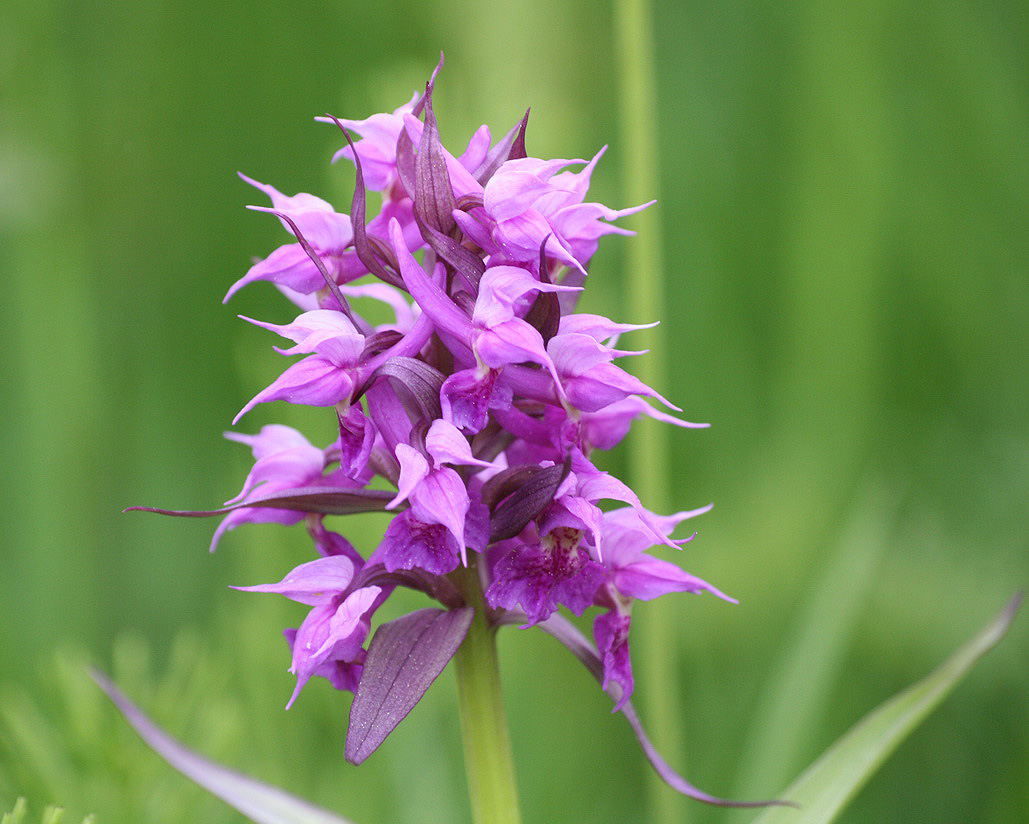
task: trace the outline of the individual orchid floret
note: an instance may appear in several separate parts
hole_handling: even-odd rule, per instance
[[[697,593],[707,591],[731,603],[737,602],[705,581],[687,573],[674,564],[646,555],[645,550],[655,545],[653,530],[655,526],[668,537],[681,521],[710,511],[711,505],[694,510],[663,517],[649,513],[646,524],[634,508],[624,508],[604,513],[602,528],[605,549],[604,564],[607,569],[607,582],[598,592],[597,603],[609,609],[594,620],[594,635],[604,666],[603,686],[605,690],[612,681],[621,687],[621,695],[613,710],[621,709],[632,694],[634,684],[629,653],[629,635],[632,601],[649,600],[671,592]]]
[[[454,215],[463,231],[489,253],[510,261],[535,261],[542,244],[550,257],[583,272],[596,249],[599,236],[610,233],[633,234],[607,222],[635,213],[647,207],[650,203],[622,210],[614,210],[597,203],[583,203],[591,173],[604,152],[603,148],[579,173],[559,172],[570,165],[587,162],[583,160],[544,160],[529,157],[511,160],[503,164],[484,186],[482,215],[485,223],[478,222],[476,214]]]
[[[278,583],[234,588],[242,591],[276,593],[313,608],[290,640],[293,656],[290,672],[297,676],[297,683],[286,709],[292,706],[306,682],[314,675],[329,677],[338,688],[354,689],[360,677],[360,666],[364,659],[363,645],[370,627],[370,615],[382,600],[383,591],[378,585],[348,590],[356,571],[354,562],[346,556],[334,555],[305,563],[296,568]]]
[[[339,123],[360,135],[362,139],[355,142],[355,148],[345,146],[334,154],[332,162],[336,162],[342,157],[353,161],[356,153],[361,165],[366,187],[373,191],[386,191],[396,179],[397,140],[404,127],[404,115],[411,113],[421,96],[417,91],[411,100],[397,108],[391,113],[377,113],[363,120],[339,119]],[[331,117],[317,117],[320,122],[335,123]]]
[[[611,712],[621,710],[629,700],[634,690],[634,679],[630,659],[629,636],[631,621],[628,604],[621,608],[617,607],[599,615],[594,619],[593,632],[596,645],[603,666],[602,689],[607,690],[613,684],[617,684],[621,692]]]
[[[409,509],[397,514],[386,528],[381,543],[369,559],[370,564],[381,563],[388,572],[419,569],[433,575],[445,575],[456,569],[461,561],[462,547],[449,529],[440,523],[424,523]]]
[[[326,452],[313,446],[302,434],[287,426],[273,424],[263,427],[256,436],[226,431],[225,438],[251,446],[255,462],[239,494],[226,502],[227,506],[241,502],[259,488],[262,494],[323,485],[336,485],[343,480],[338,472],[325,474],[327,463]],[[243,523],[276,523],[291,525],[303,521],[304,513],[291,510],[262,507],[241,507],[230,512],[216,529],[210,548],[213,553],[223,533]]]
[[[479,432],[487,425],[490,409],[508,410],[514,398],[510,388],[498,383],[499,371],[481,364],[473,368],[459,371],[447,377],[441,388],[440,397],[444,418],[463,431],[473,435]]]
[[[445,528],[456,542],[461,559],[465,562],[465,524],[471,503],[467,487],[460,476],[450,465],[475,466],[488,469],[492,465],[473,456],[468,442],[456,427],[442,419],[436,419],[426,434],[424,452],[406,444],[399,444],[396,449],[396,457],[400,466],[400,472],[397,496],[386,506],[392,510],[405,501],[410,501],[411,515],[419,524],[428,525],[436,524]]]
[[[264,426],[257,435],[229,432],[224,433],[226,438],[250,446],[256,462],[247,477],[239,494],[225,503],[231,504],[242,500],[261,483],[284,488],[303,485],[315,477],[320,477],[324,468],[324,452],[315,447],[298,431],[288,426],[272,424]]]
[[[629,332],[649,329],[659,326],[657,322],[642,324],[618,323],[604,316],[588,313],[579,312],[564,315],[560,318],[558,334],[576,333],[588,335],[600,343],[607,342],[613,344],[621,334]]]
[[[270,209],[263,207],[251,207],[259,211],[269,211],[289,219],[315,252],[334,280],[344,282],[354,279],[365,272],[352,249],[353,229],[349,216],[336,212],[330,203],[313,195],[302,193],[288,197],[269,185],[260,183],[240,173],[241,178],[267,194],[274,204]],[[228,290],[223,302],[227,302],[243,286],[262,279],[304,294],[310,294],[326,286],[324,277],[300,242],[280,247],[265,259],[257,263]],[[285,228],[293,234],[295,230],[286,220],[279,217]]]
[[[659,421],[680,427],[693,429],[708,428],[710,424],[685,421],[656,409],[638,395],[630,395],[622,400],[612,402],[595,412],[580,414],[580,448],[587,453],[593,449],[608,450],[614,448],[625,437],[634,421],[641,416],[647,416]]]
[[[648,512],[646,523],[634,508],[623,508],[604,513],[602,529],[605,537],[605,564],[611,572],[613,582],[618,592],[627,597],[642,600],[649,600],[671,592],[687,592],[696,593],[707,591],[731,603],[738,603],[710,584],[685,572],[675,564],[646,555],[645,550],[655,546],[652,529],[655,525],[668,537],[679,523],[710,511],[712,504],[694,510],[681,512],[668,516],[659,516]]]
[[[643,509],[634,493],[615,478],[598,470],[583,458],[579,458],[558,486],[552,499],[517,538],[505,544],[493,567],[492,582],[486,592],[487,601],[494,607],[524,610],[531,625],[545,620],[562,604],[579,615],[592,604],[594,596],[603,579],[604,540],[604,514],[596,503],[602,499],[614,499],[630,504],[640,526],[650,536],[651,544],[663,540],[675,546],[662,532],[663,526]]]
[[[601,343],[592,335],[574,332],[556,334],[547,344],[547,351],[554,363],[569,401],[574,406],[583,412],[594,412],[632,395],[642,395],[656,398],[670,408],[679,411],[677,407],[649,386],[611,362],[617,357],[638,353],[614,349]]]
[[[604,580],[604,567],[592,559],[582,543],[582,530],[571,526],[555,526],[542,534],[535,524],[529,524],[517,538],[495,545],[492,551],[496,558],[492,568],[492,581],[484,594],[491,607],[523,611],[527,617],[527,627],[548,619],[562,604],[579,616],[593,603],[597,591]]]
[[[516,308],[529,293],[575,292],[579,288],[539,282],[525,268],[510,266],[496,266],[487,269],[482,277],[471,320],[477,330],[473,338],[473,349],[479,362],[492,369],[498,369],[513,363],[530,362],[538,364],[547,369],[555,379],[556,389],[562,391],[555,367],[545,349],[545,343],[540,332],[516,313]]]
[[[639,498],[631,488],[611,474],[598,469],[579,450],[572,450],[571,470],[554,498],[554,504],[561,506],[580,520],[584,529],[588,531],[598,559],[603,560],[606,549],[604,545],[603,513],[596,503],[602,500],[616,500],[629,505],[653,540],[651,545],[661,543],[676,549],[682,541],[676,542],[667,537],[669,533],[655,516],[644,508]]]
[[[276,349],[283,355],[314,353],[290,367],[275,381],[244,406],[234,419],[234,423],[258,403],[280,400],[306,405],[319,406],[348,405],[355,387],[359,363],[365,344],[365,338],[348,318],[339,311],[324,309],[305,312],[291,324],[279,325],[243,318],[249,322],[295,341],[296,345],[288,349]]]

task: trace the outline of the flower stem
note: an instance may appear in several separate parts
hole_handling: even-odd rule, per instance
[[[471,553],[468,567],[459,570],[466,603],[475,608],[475,615],[467,634],[456,655],[459,700],[468,784],[474,824],[519,824],[521,820],[506,716],[503,707],[496,642],[496,628],[490,625],[477,566],[478,557]]]

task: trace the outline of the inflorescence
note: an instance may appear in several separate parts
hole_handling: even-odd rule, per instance
[[[334,410],[340,436],[323,450],[286,425],[266,425],[255,435],[226,433],[252,450],[255,462],[239,494],[227,503],[211,549],[225,532],[247,522],[305,523],[319,557],[293,569],[278,583],[238,588],[279,594],[311,607],[300,627],[286,631],[297,681],[290,705],[313,675],[360,696],[368,654],[366,643],[375,614],[397,586],[418,589],[440,603],[443,611],[469,610],[458,567],[477,569],[491,624],[542,625],[585,658],[594,654],[596,673],[621,710],[634,690],[628,642],[633,602],[673,592],[709,592],[731,601],[713,586],[648,553],[649,548],[677,548],[688,540],[670,538],[678,524],[710,507],[660,517],[647,510],[629,486],[593,464],[594,452],[615,447],[640,415],[683,427],[697,427],[651,405],[680,410],[614,362],[641,352],[615,348],[620,334],[650,327],[575,311],[600,236],[632,233],[612,223],[651,204],[617,210],[586,200],[588,185],[603,149],[588,161],[529,157],[524,146],[527,116],[495,143],[486,125],[478,128],[459,157],[442,147],[432,106],[435,72],[423,92],[395,110],[360,120],[317,118],[339,127],[346,142],[333,158],[353,161],[357,179],[350,216],[310,193],[286,196],[271,186],[240,176],[270,198],[271,207],[249,207],[276,215],[294,239],[254,265],[225,296],[255,281],[271,281],[301,312],[285,326],[243,318],[294,343],[279,354],[301,357],[243,407],[234,423],[258,404],[279,400]],[[325,523],[326,516],[369,511],[395,513],[380,542],[367,557]],[[578,616],[597,606],[592,630],[597,650],[585,654],[556,613],[563,606]],[[359,298],[383,303],[391,320],[373,326],[350,305]],[[382,192],[382,210],[367,220],[366,191]],[[455,636],[446,645],[446,659],[461,640]]]

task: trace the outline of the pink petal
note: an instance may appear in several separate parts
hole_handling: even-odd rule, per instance
[[[247,412],[259,403],[277,400],[285,400],[291,403],[315,406],[332,406],[349,398],[353,388],[353,380],[347,372],[317,355],[312,355],[290,367],[275,381],[246,404],[233,420],[233,425]]]
[[[350,583],[354,573],[354,563],[344,555],[335,555],[317,559],[300,565],[292,570],[279,583],[250,586],[235,586],[231,588],[242,591],[276,593],[298,602],[312,606],[323,603],[345,590]]]
[[[428,462],[423,454],[408,444],[401,443],[396,446],[395,454],[400,466],[400,475],[398,485],[398,493],[386,508],[393,509],[408,498],[429,474],[430,470]]]

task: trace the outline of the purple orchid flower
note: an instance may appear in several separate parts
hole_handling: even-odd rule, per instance
[[[582,543],[582,530],[572,526],[555,526],[542,534],[539,527],[531,523],[518,538],[494,545],[496,557],[491,570],[492,582],[484,594],[491,607],[524,611],[528,619],[523,628],[545,621],[563,605],[579,616],[593,603],[598,588],[604,581],[604,567],[592,559]]]
[[[349,586],[355,575],[355,564],[348,556],[334,555],[301,564],[275,584],[232,587],[242,591],[277,593],[313,608],[298,629],[286,633],[294,656],[289,672],[297,675],[297,684],[286,706],[290,708],[312,675],[327,677],[339,689],[354,690],[359,682],[364,656],[363,644],[369,632],[371,615],[389,592],[377,586],[363,587],[350,591]]]
[[[622,691],[613,711],[621,709],[633,693],[634,683],[629,654],[629,631],[631,624],[631,608],[633,600],[648,600],[673,592],[699,593],[706,590],[731,603],[738,602],[701,579],[686,573],[674,564],[645,554],[645,550],[655,545],[653,534],[654,525],[667,537],[683,521],[709,511],[713,507],[709,506],[664,517],[648,513],[648,523],[644,523],[638,511],[632,508],[624,508],[604,513],[601,529],[604,534],[604,563],[607,570],[607,583],[598,591],[596,603],[608,609],[594,620],[594,637],[603,662],[603,689],[613,682],[619,684]]]
[[[410,498],[411,514],[419,526],[436,524],[445,528],[456,544],[462,562],[466,563],[465,525],[471,504],[469,493],[464,481],[450,465],[476,466],[488,468],[492,465],[473,456],[468,442],[456,427],[442,419],[436,419],[425,437],[424,453],[407,444],[399,444],[395,450],[400,469],[397,495],[386,507],[391,510]],[[415,525],[407,524],[409,531]]]
[[[596,250],[599,236],[610,233],[632,235],[630,231],[601,221],[611,221],[640,211],[654,202],[621,210],[612,210],[600,204],[583,202],[592,172],[606,147],[591,160],[542,160],[529,157],[507,161],[484,186],[482,209],[468,214],[455,213],[455,217],[464,232],[489,253],[513,262],[526,262],[536,259],[542,243],[550,257],[585,274],[585,269]],[[559,171],[569,165],[587,163],[583,170],[577,173]]]
[[[391,113],[377,113],[363,120],[339,119],[342,125],[360,135],[362,139],[355,143],[355,147],[345,146],[335,153],[332,158],[333,164],[342,158],[353,161],[356,154],[360,161],[366,186],[373,191],[385,191],[397,180],[396,159],[396,143],[404,127],[404,115],[411,113],[421,96],[417,91],[408,102],[398,107]],[[330,118],[317,116],[316,121],[331,123],[335,122]]]
[[[269,185],[260,183],[240,173],[242,179],[267,194],[272,201],[272,210],[265,207],[250,207],[258,211],[272,211],[289,217],[314,249],[337,281],[347,282],[365,273],[352,248],[353,230],[349,216],[336,212],[328,202],[313,195],[302,193],[288,197]],[[228,290],[223,302],[227,302],[243,286],[256,281],[268,281],[303,294],[311,294],[324,286],[323,276],[299,242],[280,247],[265,259],[257,263]],[[294,230],[280,218],[288,232]]]
[[[275,214],[295,239],[252,267],[225,296],[258,279],[271,282],[302,311],[290,324],[244,319],[293,342],[278,354],[301,357],[243,407],[234,420],[272,400],[332,409],[340,437],[324,451],[287,426],[268,425],[256,435],[227,435],[252,448],[255,462],[239,494],[218,511],[171,513],[189,515],[226,514],[211,543],[242,522],[305,523],[317,556],[274,583],[235,589],[279,594],[310,608],[300,626],[286,631],[296,683],[288,707],[315,675],[354,693],[345,757],[358,764],[374,751],[446,666],[475,621],[490,630],[502,625],[538,626],[559,638],[597,676],[636,731],[647,756],[666,780],[681,792],[714,803],[725,803],[693,788],[656,756],[628,702],[634,688],[630,654],[632,604],[673,593],[723,592],[646,551],[660,545],[675,549],[690,539],[670,538],[677,525],[710,507],[663,517],[650,513],[630,487],[592,462],[595,451],[614,447],[641,415],[684,428],[702,427],[651,406],[651,398],[677,413],[680,409],[613,361],[644,352],[617,348],[619,336],[651,327],[573,311],[601,235],[632,233],[611,223],[651,204],[616,210],[587,200],[589,181],[604,149],[589,161],[531,158],[524,147],[527,116],[495,143],[483,125],[456,156],[443,147],[431,100],[435,73],[423,92],[392,112],[357,120],[321,118],[342,128],[347,145],[335,154],[355,162],[357,184],[350,217],[312,194],[285,195],[269,185],[242,178],[269,196],[272,207],[251,207]],[[325,525],[326,516],[370,511],[393,515],[376,547],[357,547]],[[371,631],[377,610],[398,585],[417,590],[440,604],[390,621]],[[594,610],[595,651],[561,614]],[[367,216],[366,189],[384,192],[379,214]]]
[[[233,419],[234,424],[248,411],[259,403],[280,400],[315,406],[349,405],[355,386],[356,373],[365,344],[365,338],[341,312],[324,309],[305,312],[292,323],[285,325],[271,324],[243,317],[249,322],[295,341],[296,345],[288,349],[275,349],[282,355],[313,353],[287,369],[279,378],[248,402]]]
[[[227,506],[243,502],[257,489],[264,495],[311,487],[333,487],[354,485],[341,471],[325,472],[329,462],[327,455],[332,450],[322,450],[312,446],[302,434],[287,426],[273,424],[265,426],[257,435],[226,432],[224,437],[251,446],[255,462],[239,494],[227,501]],[[211,542],[210,551],[214,551],[223,534],[244,523],[277,523],[288,525],[299,523],[305,517],[303,512],[293,510],[262,507],[243,507],[234,509],[225,517],[216,530]]]

